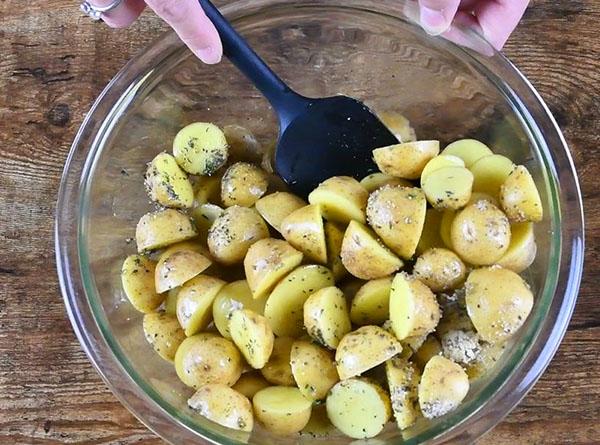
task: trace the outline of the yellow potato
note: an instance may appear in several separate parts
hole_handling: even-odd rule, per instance
[[[244,162],[237,162],[229,167],[226,171],[221,181],[221,200],[226,207],[237,205],[245,207],[250,207],[266,193],[268,185],[268,178],[267,173],[255,165]]]
[[[400,142],[407,142],[416,141],[416,137],[415,130],[411,127],[410,122],[404,115],[394,111],[386,111],[378,114],[379,119],[382,121]]]
[[[521,272],[528,268],[534,261],[537,253],[537,245],[535,241],[534,224],[530,222],[518,223],[511,224],[511,238],[509,246],[504,255],[495,263],[501,266],[517,273]]]
[[[200,250],[193,242],[183,242],[172,246],[165,250],[159,258],[155,272],[155,284],[157,292],[161,293],[182,285],[189,280],[203,272],[211,265],[211,260],[198,251]]]
[[[163,209],[157,211],[148,213],[142,216],[137,224],[135,237],[138,251],[140,253],[164,247],[196,236],[197,232],[191,220],[185,213],[172,209]]]
[[[316,341],[322,345],[332,349],[336,348],[341,338],[351,330],[351,325],[346,300],[341,290],[335,287],[331,286],[319,290],[314,293],[305,301],[303,309],[304,323],[306,329],[309,335]]]
[[[420,414],[418,404],[418,398],[417,394],[420,374],[417,368],[411,362],[395,357],[385,361],[386,378],[388,383],[392,409],[399,429],[403,430],[413,425]]]
[[[497,363],[501,361],[503,355],[507,348],[507,343],[505,342],[491,344],[489,343],[482,343],[480,352],[474,361],[469,364],[466,368],[466,372],[470,379],[476,379],[484,376],[495,367]]]
[[[164,310],[166,314],[176,316],[176,312],[177,298],[180,288],[178,287],[168,291],[167,295],[164,301]]]
[[[399,341],[391,334],[382,328],[377,326],[362,326],[356,330],[349,333],[343,337],[338,346],[335,357],[337,369],[340,379],[344,380],[361,374],[368,370],[373,368],[397,354],[401,352],[402,347]]]
[[[462,159],[466,167],[470,168],[476,161],[485,156],[492,155],[493,153],[485,144],[473,139],[461,139],[450,144],[442,151],[441,155],[451,155],[456,156]]]
[[[344,294],[348,303],[351,304],[352,300],[355,296],[358,291],[363,285],[367,283],[367,281],[358,279],[353,277],[351,277],[338,285],[340,289]]]
[[[336,434],[337,431],[327,416],[326,408],[325,404],[313,406],[310,419],[306,426],[301,430],[300,434],[303,436],[309,436],[312,438],[324,438]]]
[[[428,286],[434,292],[443,292],[455,289],[461,285],[466,278],[467,273],[466,266],[456,254],[448,249],[440,248],[432,248],[422,253],[417,259],[413,269],[414,276]]]
[[[243,373],[236,383],[232,387],[232,388],[251,400],[258,391],[265,388],[270,386],[269,382],[267,382],[259,371],[252,371]]]
[[[467,204],[471,196],[473,180],[473,176],[471,172],[464,167],[444,167],[430,173],[422,182],[422,189],[426,196],[428,201],[434,208],[439,210],[446,209],[459,209]]]
[[[199,275],[184,284],[179,291],[177,299],[177,317],[182,327],[185,331],[186,336],[191,336],[205,329],[212,320],[212,307],[214,299],[221,289],[226,283],[222,280],[206,275]]]
[[[145,185],[151,199],[166,207],[187,208],[191,208],[194,198],[193,188],[186,173],[181,170],[174,157],[167,153],[163,152],[158,154],[148,165],[145,175]]]
[[[121,269],[121,280],[123,289],[128,299],[135,309],[141,312],[148,313],[153,311],[160,306],[166,296],[157,293],[155,289],[154,278],[156,263],[145,256],[139,255],[130,255],[125,260]]]
[[[477,202],[477,201],[484,200],[489,202],[497,207],[501,207],[497,198],[492,196],[487,193],[474,191],[473,193],[472,191],[471,197],[467,205],[473,204]]]
[[[382,172],[391,176],[408,179],[418,179],[427,163],[433,158],[439,154],[439,141],[433,140],[425,140],[423,141],[406,142],[379,148],[373,150],[373,157],[376,164]]]
[[[359,326],[372,324],[377,325],[384,323],[389,317],[389,299],[392,281],[393,277],[389,276],[380,279],[368,281],[357,292],[352,301],[350,312],[350,316],[352,323]]]
[[[230,322],[230,333],[233,341],[244,356],[249,365],[256,369],[261,369],[268,361],[271,355],[274,344],[274,335],[266,319],[262,316],[247,309],[233,311]]]
[[[186,171],[191,174],[211,176],[213,174],[226,163],[228,156],[228,145],[225,136],[220,128],[211,123],[196,122],[188,125],[178,132],[173,142],[173,154],[179,165]]]
[[[481,348],[478,335],[472,330],[450,330],[440,336],[443,354],[445,357],[464,366],[468,365],[476,361],[481,351]]]
[[[406,180],[392,176],[379,172],[373,173],[367,176],[360,181],[360,183],[367,191],[367,192],[371,193],[380,188],[387,185],[394,186],[413,187],[412,183]]]
[[[334,362],[332,353],[324,348],[309,342],[300,340],[295,342],[292,347],[290,358],[291,368],[294,380],[300,391],[306,399],[315,401],[325,399],[329,390],[339,381],[339,377]]]
[[[239,280],[228,284],[221,288],[214,301],[212,307],[213,321],[217,329],[222,336],[226,338],[231,338],[229,327],[230,318],[233,312],[238,309],[247,308],[258,314],[263,315],[266,301],[266,298],[254,299],[246,280]]]
[[[332,272],[336,282],[347,276],[348,272],[344,266],[341,257],[341,250],[344,234],[344,230],[335,223],[325,221],[324,228],[327,250],[327,266]]]
[[[320,206],[316,205],[309,205],[294,211],[285,218],[281,223],[281,233],[286,240],[295,248],[301,251],[305,256],[309,260],[323,264],[327,264],[327,251],[323,221]]]
[[[195,224],[198,234],[198,238],[204,242],[207,240],[210,228],[216,219],[223,214],[223,209],[217,205],[209,203],[205,203],[194,207],[191,209],[190,214]]]
[[[448,359],[441,356],[434,356],[429,361],[424,368],[418,390],[419,405],[424,416],[429,419],[440,417],[456,409],[466,396],[469,390],[469,382],[468,377],[462,367]]]
[[[433,335],[428,335],[425,340],[422,344],[414,353],[411,359],[420,370],[422,370],[432,357],[442,355],[443,350],[441,344],[437,338]]]
[[[351,221],[347,228],[343,238],[340,256],[345,267],[355,277],[368,280],[384,277],[393,273],[403,266],[403,262],[386,247],[381,242],[369,228],[362,224],[356,221]]]
[[[317,265],[305,265],[297,268],[284,277],[275,287],[267,299],[264,311],[265,316],[274,332],[277,336],[300,337],[304,331],[304,315],[303,310],[304,304],[311,294],[323,288],[333,285],[334,281],[331,271],[323,266]]]
[[[540,222],[543,218],[543,209],[539,193],[531,175],[525,166],[519,165],[513,171],[502,185],[500,191],[500,199],[502,207],[511,221],[518,222]]]
[[[281,233],[281,222],[291,213],[307,205],[305,201],[298,197],[288,192],[275,192],[259,199],[255,205],[256,209],[265,220],[274,228]]]
[[[262,374],[268,382],[274,385],[289,386],[295,386],[295,381],[292,372],[290,355],[294,339],[287,337],[279,337],[274,340],[272,352],[267,363],[262,367],[261,372]]]
[[[188,401],[188,406],[196,412],[212,421],[228,428],[244,431],[252,431],[253,427],[253,419],[252,406],[248,398],[226,385],[219,383],[213,383],[202,386]]]
[[[448,249],[453,249],[452,244],[451,236],[452,224],[456,215],[456,212],[452,210],[443,210],[442,217],[440,223],[439,229],[439,233],[443,243]]]
[[[310,204],[315,204],[320,206],[325,220],[343,223],[347,223],[353,220],[363,223],[366,222],[365,212],[368,193],[354,178],[343,176],[336,176],[326,180],[310,193],[308,199]]]
[[[474,327],[466,310],[466,304],[464,300],[455,302],[444,302],[440,295],[440,301],[443,303],[442,310],[443,315],[436,329],[436,333],[439,337],[443,337],[448,332],[454,330],[473,331]],[[463,293],[464,291],[464,287],[458,292]]]
[[[496,154],[494,155],[484,156],[474,163],[470,168],[474,178],[473,183],[473,191],[482,192],[494,197],[498,197],[501,186],[513,170],[515,166],[511,160],[504,156]]]
[[[145,338],[159,355],[164,359],[169,361],[173,361],[178,347],[184,341],[186,337],[184,332],[181,328],[176,317],[163,313],[149,313],[144,315],[143,320],[143,327]]]
[[[223,127],[223,132],[229,145],[229,158],[235,162],[240,161],[244,161],[258,163],[262,160],[263,152],[264,151],[252,132],[243,126],[233,124],[235,125],[227,125]]]
[[[222,175],[217,174],[212,176],[201,176],[196,179],[194,186],[195,193],[194,198],[195,203],[198,205],[210,203],[215,204],[221,204],[221,179]]]
[[[418,255],[431,248],[445,246],[440,234],[440,230],[443,213],[431,208],[426,210],[425,220],[423,224],[423,229],[418,243],[415,252]]]
[[[423,180],[431,173],[442,168],[449,167],[465,167],[464,161],[460,158],[456,156],[451,155],[447,155],[441,154],[431,159],[425,166],[421,174],[421,178],[420,181],[422,186]]]
[[[310,419],[311,411],[311,401],[305,398],[301,393],[298,388],[279,386],[272,386],[259,391],[254,395],[253,402],[254,412],[257,420],[270,432],[281,435],[289,435],[297,433],[304,428]]]

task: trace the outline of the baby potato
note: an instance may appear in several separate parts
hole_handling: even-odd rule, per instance
[[[166,314],[176,316],[176,312],[177,298],[180,288],[178,287],[168,291],[167,295],[164,301],[164,310]]]
[[[539,193],[531,175],[525,166],[520,165],[515,168],[502,185],[500,189],[500,199],[502,207],[511,221],[518,222],[540,222],[543,218],[543,209]]]
[[[533,295],[526,282],[516,273],[498,266],[488,268],[476,269],[470,273],[465,286],[467,311],[481,339],[490,343],[502,342],[512,336],[524,323],[532,309],[534,300]]]
[[[425,220],[427,201],[421,189],[409,187],[396,187],[386,186],[370,194],[366,211],[368,223],[388,247],[401,258],[408,259],[412,257],[421,236]]]
[[[472,173],[464,167],[443,167],[432,172],[422,180],[422,189],[428,201],[434,208],[439,210],[448,209],[459,209],[467,204],[471,196],[473,177]]]
[[[288,435],[297,433],[304,428],[310,419],[312,402],[302,395],[298,388],[279,386],[271,386],[257,392],[254,396],[253,401],[254,413],[257,419],[268,431],[280,435]]]
[[[350,317],[353,324],[358,325],[378,325],[384,323],[389,317],[389,299],[393,277],[389,276],[380,279],[368,281],[357,292],[352,301],[350,312]]]
[[[327,414],[333,425],[346,435],[352,438],[359,439],[371,438],[380,433],[391,416],[391,404],[388,396],[380,386],[364,379],[353,378],[346,380],[342,380],[332,388],[326,402]]]
[[[510,159],[502,155],[494,154],[495,155],[484,156],[471,165],[470,169],[473,174],[473,191],[482,192],[494,197],[498,197],[501,186],[513,170],[515,166]]]
[[[144,335],[146,339],[157,353],[164,359],[173,362],[177,350],[180,345],[186,338],[185,334],[176,317],[163,313],[149,313],[144,315],[143,320],[143,327]]]
[[[293,212],[307,205],[305,201],[293,194],[286,192],[275,192],[259,199],[255,204],[255,208],[264,219],[274,228],[279,232],[281,232],[281,224],[284,219]]]
[[[452,242],[451,238],[452,224],[456,216],[456,211],[450,210],[443,210],[442,216],[439,228],[439,233],[444,245],[449,249],[453,249]]]
[[[412,187],[413,185],[407,180],[402,179],[379,172],[373,173],[367,176],[360,181],[360,183],[367,191],[367,192],[371,193],[380,188],[387,185],[393,186]]]
[[[328,392],[339,380],[332,353],[324,348],[309,342],[300,340],[294,342],[291,349],[290,362],[294,381],[305,398],[313,401],[324,400]]]
[[[529,267],[535,259],[537,251],[537,245],[535,241],[534,224],[529,221],[524,223],[517,223],[511,224],[511,238],[509,246],[505,254],[495,263],[516,273],[520,273]]]
[[[483,192],[478,192],[474,191],[473,193],[472,191],[471,197],[467,205],[473,204],[477,202],[477,201],[484,200],[496,206],[497,207],[501,207],[497,198],[492,196],[487,193]]]
[[[353,299],[358,291],[363,285],[367,283],[367,281],[358,279],[353,277],[351,277],[339,284],[339,287],[342,291],[348,303],[351,304],[352,299]]]
[[[215,383],[220,383],[231,386],[238,380],[242,372],[243,360],[238,350],[232,342],[212,333],[202,333],[186,338],[180,345],[175,355],[175,369],[178,376],[185,385],[198,389],[206,384]]]
[[[427,163],[433,158],[439,154],[439,141],[435,140],[425,140],[423,141],[405,142],[375,149],[373,152],[373,157],[376,164],[383,173],[400,178],[411,179],[418,179]]]
[[[286,240],[295,248],[301,251],[305,256],[309,260],[323,264],[327,264],[327,251],[323,221],[320,206],[316,205],[309,205],[294,211],[285,218],[281,223],[281,233]]]
[[[470,168],[476,161],[485,156],[492,155],[493,153],[485,144],[473,139],[461,139],[450,144],[442,151],[441,155],[451,155],[456,156],[462,159],[465,165],[465,167]]]
[[[195,224],[198,234],[198,238],[204,242],[207,240],[210,228],[216,219],[223,214],[223,209],[217,205],[209,203],[205,203],[194,207],[191,209],[190,214]]]
[[[333,286],[330,286],[319,290],[314,293],[305,301],[303,309],[304,324],[309,335],[316,341],[322,345],[330,348],[335,349],[343,336],[350,332],[351,328],[351,323],[345,297],[341,290]]]
[[[233,124],[234,125],[227,125],[223,127],[223,132],[228,143],[229,147],[229,158],[234,161],[243,161],[257,163],[261,162],[263,154],[263,149],[252,132],[248,129],[242,126]]]
[[[230,265],[238,263],[242,261],[251,245],[257,241],[269,237],[269,232],[268,227],[255,209],[238,206],[233,206],[224,210],[222,214],[216,218],[208,232],[207,244],[211,254],[216,260],[223,264]]]
[[[401,341],[402,348],[402,352],[397,357],[407,360],[412,357],[415,353],[423,344],[426,340],[428,336],[426,335],[422,335],[418,336],[408,337]],[[384,329],[394,335],[393,329],[391,327],[391,323],[388,319],[382,326]]]
[[[156,293],[154,282],[154,278],[156,263],[145,256],[139,255],[130,255],[125,260],[121,269],[121,280],[123,289],[128,299],[135,309],[143,313],[148,313],[153,311],[160,306],[166,296]]]
[[[442,355],[443,351],[440,341],[432,334],[427,336],[424,342],[416,350],[411,358],[412,360],[418,368],[422,371],[431,358],[435,356]]]
[[[191,220],[185,213],[172,209],[163,209],[157,211],[148,213],[142,216],[137,224],[135,237],[138,251],[140,253],[160,248],[195,237],[197,232]]]
[[[254,299],[246,280],[239,280],[223,286],[217,295],[213,303],[212,308],[213,321],[217,329],[222,336],[229,339],[231,338],[229,327],[229,323],[232,313],[236,310],[244,308],[249,309],[258,314],[263,315],[266,299],[264,298]]]
[[[194,198],[195,204],[200,205],[209,203],[221,205],[221,182],[222,174],[216,174],[212,176],[204,176],[196,177],[196,179],[193,187],[195,192]]]
[[[336,282],[345,277],[348,273],[342,262],[340,254],[344,235],[344,230],[335,223],[329,222],[325,222],[324,227],[325,236],[327,251],[327,266],[332,272]]]
[[[261,369],[268,361],[273,349],[274,343],[274,335],[266,319],[262,316],[247,309],[242,309],[233,312],[230,322],[230,333],[233,341],[246,359],[249,365],[256,369]]]
[[[416,248],[415,253],[419,255],[431,248],[442,247],[444,244],[440,234],[440,227],[443,213],[432,208],[426,209],[425,220],[423,224],[423,229]]]
[[[277,337],[274,341],[272,352],[267,363],[261,369],[262,374],[268,382],[274,385],[287,386],[295,386],[295,381],[292,372],[290,355],[294,339],[287,337]]]
[[[444,356],[449,359],[464,366],[465,366],[475,361],[480,353],[481,348],[478,335],[472,330],[449,330],[441,336],[441,344]]]
[[[429,419],[440,417],[450,412],[458,407],[469,391],[469,381],[467,375],[461,366],[446,358],[441,356],[434,356],[429,361],[424,368],[418,390],[419,405],[424,416]]]
[[[270,386],[269,382],[266,381],[262,374],[258,371],[252,371],[243,373],[236,383],[232,387],[232,388],[251,400],[258,391],[265,388]]]
[[[454,250],[464,261],[473,265],[490,265],[501,259],[509,247],[511,236],[511,230],[509,220],[503,212],[492,204],[484,200],[480,200],[468,206],[456,214],[451,226],[451,243]]]
[[[409,337],[425,335],[433,331],[437,325],[440,319],[440,309],[435,296],[431,290],[419,280],[404,273],[395,274],[391,287],[389,312],[393,331],[398,339],[402,340]]]
[[[156,291],[161,293],[182,285],[208,268],[212,262],[200,252],[199,246],[192,242],[183,242],[172,246],[167,249],[160,255],[155,272],[155,283]]]
[[[460,158],[456,156],[451,155],[447,155],[441,154],[431,159],[425,166],[421,174],[421,187],[424,179],[431,173],[442,168],[449,167],[465,167],[464,161]]]
[[[211,176],[213,174],[226,163],[228,156],[228,145],[223,131],[218,127],[211,123],[197,122],[188,125],[180,130],[175,137],[173,144],[173,154],[179,165],[186,171],[191,174]]]
[[[403,262],[386,247],[381,243],[372,230],[359,222],[355,221],[351,221],[346,230],[343,240],[340,254],[344,267],[355,277],[367,280],[381,278],[392,274],[403,266]]]
[[[249,248],[244,261],[244,266],[246,277],[254,298],[260,298],[268,294],[285,275],[295,268],[302,262],[303,254],[284,241],[271,238],[266,238],[258,241]]]
[[[226,171],[221,181],[221,200],[226,207],[237,205],[245,207],[250,207],[254,205],[258,199],[262,197],[267,190],[268,184],[268,178],[267,173],[255,165],[244,162],[237,162],[229,167]]]
[[[397,357],[393,357],[385,362],[385,367],[391,402],[392,409],[399,429],[403,430],[413,425],[420,414],[419,410],[417,393],[420,376],[418,369],[411,363]]]
[[[472,331],[475,329],[467,312],[464,300],[460,302],[443,302],[443,298],[439,298],[442,302],[442,311],[443,315],[436,329],[436,334],[441,338],[448,332],[453,330]],[[460,293],[464,292],[464,288],[459,290]]]
[[[145,175],[145,185],[151,199],[166,207],[189,208],[192,206],[194,195],[192,186],[186,174],[181,170],[174,157],[167,153],[163,152],[158,154],[148,165]]]
[[[467,273],[466,266],[456,254],[448,249],[440,248],[433,248],[426,251],[417,258],[413,271],[414,276],[428,286],[434,292],[443,292],[455,289],[461,285],[466,278]]]
[[[404,115],[394,111],[385,111],[387,112],[378,113],[378,116],[381,121],[396,137],[399,142],[407,142],[416,141],[416,137],[415,130],[411,127],[410,122]]]
[[[287,275],[278,283],[270,294],[266,302],[264,313],[274,333],[281,337],[287,336],[296,338],[301,336],[304,331],[304,315],[303,310],[304,304],[311,294],[326,287],[333,285],[334,281],[332,273],[326,267],[318,265],[304,265],[295,269]]]
[[[368,192],[353,178],[345,176],[336,176],[328,179],[323,182],[309,194],[308,199],[310,204],[320,205],[324,218],[327,220],[346,224],[353,220],[363,223],[366,223],[365,210],[368,196]]]
[[[181,286],[177,299],[177,317],[181,326],[185,331],[186,336],[191,336],[205,329],[212,320],[212,307],[214,299],[221,289],[226,284],[223,280],[205,275],[198,275]]]
[[[253,427],[253,421],[252,406],[248,398],[226,385],[219,383],[212,383],[203,386],[197,390],[195,394],[188,400],[188,406],[196,412],[212,421],[228,428],[244,431],[252,431]]]
[[[336,434],[337,431],[327,416],[326,408],[325,404],[313,406],[310,419],[306,426],[301,430],[300,434],[303,436],[308,436],[312,438],[324,438]]]
[[[466,372],[469,378],[473,380],[485,376],[488,371],[492,370],[501,359],[507,347],[507,342],[503,342],[494,344],[486,343],[480,344],[481,348],[480,351],[475,360],[467,365]]]

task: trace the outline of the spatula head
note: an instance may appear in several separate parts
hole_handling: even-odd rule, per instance
[[[275,167],[277,172],[296,194],[305,197],[321,182],[330,177],[341,175],[350,176],[360,179],[377,170],[371,154],[373,149],[398,143],[397,139],[369,108],[356,99],[344,96],[337,96],[328,98],[309,100],[306,105],[281,131],[275,155]]]

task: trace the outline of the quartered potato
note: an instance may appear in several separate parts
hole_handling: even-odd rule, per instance
[[[294,339],[287,337],[277,337],[274,341],[272,352],[267,363],[261,369],[262,374],[268,382],[274,385],[289,386],[295,386],[295,381],[292,372],[290,355]]]
[[[331,286],[319,290],[314,293],[305,301],[303,310],[304,320],[304,324],[309,335],[316,341],[322,345],[330,348],[335,349],[343,336],[350,332],[351,328],[351,324],[349,314],[345,297],[341,290],[335,287]]]
[[[385,174],[386,173],[376,172],[378,173],[373,173],[367,176],[360,181],[360,183],[367,191],[367,192],[371,193],[380,188],[387,185],[394,186],[412,187],[413,185],[407,180]]]
[[[148,165],[145,175],[145,184],[148,192],[151,199],[166,207],[187,208],[191,208],[194,198],[193,188],[186,173],[181,170],[174,157],[167,153],[162,152],[158,154]]]
[[[485,144],[473,139],[461,139],[450,144],[442,151],[441,155],[451,155],[456,156],[462,159],[466,167],[470,168],[476,161],[485,156],[492,155],[493,153]]]
[[[411,127],[410,122],[405,116],[397,112],[391,111],[388,111],[377,114],[381,121],[396,137],[399,142],[407,142],[416,141],[416,137],[415,130]]]
[[[221,335],[226,338],[231,338],[229,327],[229,323],[232,313],[236,310],[244,308],[249,309],[258,314],[263,315],[266,299],[264,298],[254,299],[246,280],[238,280],[222,287],[214,300],[212,307],[213,322]]]
[[[228,156],[228,144],[222,129],[211,123],[197,122],[188,125],[178,132],[173,142],[173,154],[179,165],[186,171],[191,174],[211,176],[213,174],[226,163]]]
[[[515,167],[512,161],[505,156],[494,154],[495,155],[484,156],[470,166],[470,170],[473,174],[473,191],[482,192],[494,197],[499,197],[500,188]]]
[[[424,416],[429,419],[440,417],[450,412],[458,407],[467,394],[469,389],[469,381],[467,375],[461,366],[448,359],[441,356],[434,356],[429,361],[424,368],[418,390],[419,405]]]
[[[446,247],[453,250],[451,235],[452,228],[452,224],[456,215],[456,211],[452,210],[443,210],[442,217],[440,223],[439,229],[439,233],[443,243]]]
[[[193,187],[195,192],[194,198],[195,204],[200,205],[209,203],[221,205],[221,174],[217,174],[212,176],[204,176],[196,177],[196,179]]]
[[[185,334],[176,317],[165,313],[149,313],[144,315],[143,324],[144,335],[146,339],[157,353],[164,359],[169,361],[173,361],[177,350],[180,345],[186,338]]]
[[[426,210],[425,219],[421,236],[417,245],[415,252],[418,255],[431,248],[438,247],[443,247],[444,243],[440,234],[440,229],[443,213],[431,208]]]
[[[195,237],[197,232],[189,216],[177,210],[171,209],[164,209],[148,213],[141,217],[136,227],[136,232],[135,236],[138,252],[144,252],[160,248]]]
[[[281,233],[286,240],[295,248],[301,251],[305,256],[309,260],[323,264],[327,264],[327,248],[326,244],[323,220],[320,205],[309,205],[294,211],[285,218],[281,223]]]
[[[251,400],[258,391],[267,387],[272,386],[265,379],[262,374],[258,371],[252,371],[243,373],[236,383],[232,387],[232,388]]]
[[[352,300],[350,315],[351,321],[356,325],[378,325],[384,323],[389,317],[389,299],[393,277],[389,276],[380,279],[368,281],[357,292]]]
[[[502,185],[500,189],[500,199],[502,207],[511,221],[518,222],[540,222],[543,218],[543,210],[540,196],[532,177],[526,167],[520,165],[515,168]]]
[[[466,278],[467,272],[466,266],[456,254],[450,250],[443,248],[432,248],[422,253],[417,259],[413,269],[414,276],[428,286],[434,292],[442,292],[455,289],[461,285]]]
[[[481,349],[478,335],[472,330],[450,330],[441,335],[441,343],[443,354],[445,357],[455,362],[465,366],[476,361]]]
[[[214,299],[221,289],[226,283],[222,280],[206,275],[199,275],[184,284],[179,290],[177,300],[177,317],[185,333],[188,337],[197,333],[205,329],[212,320],[212,307]]]
[[[221,200],[226,207],[237,205],[245,207],[251,207],[266,193],[268,185],[268,177],[266,172],[253,164],[242,162],[237,162],[229,167],[226,171],[221,181]]]
[[[208,268],[211,264],[211,260],[202,254],[201,249],[197,243],[189,242],[183,242],[172,246],[167,249],[160,255],[155,272],[155,281],[156,291],[161,293],[182,285]]]
[[[432,334],[427,336],[425,340],[422,344],[414,353],[411,359],[420,370],[423,370],[425,366],[431,358],[435,356],[442,355],[443,352],[441,344],[437,337]]]
[[[293,194],[286,192],[275,192],[259,199],[255,204],[255,208],[268,223],[279,232],[281,232],[281,222],[291,213],[307,205],[305,201]]]
[[[327,266],[332,272],[336,282],[347,276],[348,272],[344,266],[341,257],[341,250],[344,234],[344,230],[335,223],[329,222],[325,222],[324,227],[327,251]]]
[[[226,385],[219,383],[213,383],[202,386],[188,401],[188,406],[196,412],[212,421],[228,428],[244,431],[252,431],[253,427],[253,419],[252,406],[248,398]]]
[[[511,238],[509,246],[504,255],[495,263],[516,273],[520,273],[529,267],[535,259],[537,251],[537,246],[535,241],[534,228],[534,224],[529,221],[524,223],[517,223],[511,224]]]
[[[155,289],[154,279],[156,263],[145,256],[139,255],[130,255],[125,260],[121,269],[121,280],[123,289],[128,299],[136,310],[145,313],[151,312],[158,308],[166,296],[157,293]]]
[[[439,141],[429,140],[422,141],[406,142],[379,148],[373,150],[373,157],[376,164],[382,172],[391,176],[408,179],[418,179],[427,163],[433,158],[439,154]]]
[[[332,353],[324,348],[309,342],[300,340],[293,343],[290,358],[291,368],[294,380],[300,391],[307,399],[314,401],[323,400],[333,385],[339,381],[339,377],[335,365]]]
[[[464,161],[460,158],[456,156],[451,155],[447,155],[441,154],[431,159],[425,166],[421,174],[421,185],[423,184],[423,180],[431,173],[442,168],[449,167],[465,167]]]
[[[223,209],[217,205],[209,203],[205,203],[196,206],[191,209],[190,214],[193,220],[197,230],[199,239],[204,243],[207,239],[209,229],[217,218],[222,215]]]
[[[254,413],[258,421],[270,432],[281,435],[288,435],[297,433],[304,428],[310,419],[312,402],[302,395],[298,388],[279,386],[272,386],[259,391],[254,395],[253,400]]]
[[[399,429],[403,430],[413,425],[420,414],[417,392],[420,378],[420,374],[417,368],[411,363],[397,357],[393,357],[385,362],[386,376],[389,388],[392,409]]]
[[[242,309],[233,312],[230,322],[230,333],[233,341],[244,356],[249,365],[256,369],[260,369],[266,364],[270,357],[274,346],[274,335],[266,319],[262,316],[247,309]]]
[[[263,153],[263,149],[252,132],[243,126],[232,124],[234,125],[227,125],[223,127],[223,132],[229,145],[229,158],[235,162],[242,161],[258,163],[262,160]]]
[[[324,218],[330,221],[344,223],[348,223],[353,220],[363,223],[366,222],[365,212],[368,195],[368,193],[360,183],[353,178],[345,176],[336,176],[326,180],[310,193],[308,199],[310,204],[320,205]]]
[[[432,172],[422,180],[422,189],[426,196],[428,201],[434,208],[439,210],[448,209],[459,209],[467,204],[471,196],[473,180],[473,176],[471,172],[464,167],[443,167]]]

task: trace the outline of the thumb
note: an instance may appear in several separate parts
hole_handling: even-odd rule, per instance
[[[420,19],[420,23],[427,33],[434,35],[438,35],[448,30],[460,4],[460,0],[419,0]]]

